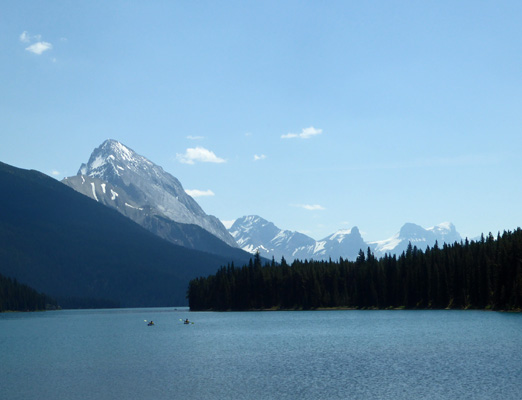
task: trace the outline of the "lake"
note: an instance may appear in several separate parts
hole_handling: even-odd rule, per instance
[[[0,313],[0,395],[2,399],[68,399],[200,399],[518,399],[522,399],[522,314],[475,311],[331,311],[195,313],[186,309],[155,309],[71,310],[31,313]],[[194,324],[184,325],[179,319],[189,318]],[[156,325],[149,327],[145,321],[153,320]]]

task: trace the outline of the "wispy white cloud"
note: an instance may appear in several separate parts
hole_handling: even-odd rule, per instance
[[[192,197],[198,197],[213,196],[215,195],[213,191],[209,189],[210,190],[186,189],[185,192]]]
[[[19,36],[19,40],[24,43],[29,43],[31,41],[30,36],[27,31],[25,31]]]
[[[320,210],[324,210],[326,209],[322,206],[317,204],[312,205],[304,204],[294,204],[291,206],[295,207],[302,208],[306,210],[313,211]]]
[[[51,175],[56,176],[58,176],[62,173],[58,172],[60,171],[55,170],[51,171]]]
[[[176,157],[179,162],[187,164],[193,164],[196,162],[224,163],[227,161],[226,160],[216,156],[215,153],[209,150],[202,147],[197,147],[195,148],[188,148],[184,154],[177,154]]]
[[[31,35],[26,31],[25,31],[19,36],[19,40],[24,43],[29,43],[35,41],[41,41],[42,36],[39,34],[35,35]]]
[[[263,154],[259,155],[255,154],[254,157],[254,161],[257,161],[266,159],[266,155]]]
[[[41,40],[42,38],[40,34],[34,35],[29,34],[27,31],[24,31],[19,37],[20,42],[24,43],[28,43],[35,42],[24,49],[35,54],[40,55],[44,52],[53,48],[53,44]]]
[[[53,48],[52,44],[47,42],[38,42],[29,46],[24,49],[35,54],[40,55],[44,52]]]
[[[192,140],[201,140],[205,138],[202,136],[194,136],[190,135],[186,137],[187,139]]]
[[[321,129],[317,129],[312,126],[308,128],[304,128],[301,133],[297,134],[298,133],[290,133],[282,135],[281,134],[281,138],[286,139],[297,138],[304,139],[308,139],[312,137],[317,135],[322,134],[323,130]]]

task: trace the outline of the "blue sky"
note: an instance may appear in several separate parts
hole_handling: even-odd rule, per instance
[[[206,212],[226,221],[257,213],[283,229],[298,230],[319,240],[339,229],[358,226],[366,241],[379,240],[394,235],[406,221],[427,227],[450,220],[464,237],[513,229],[521,225],[522,73],[522,2],[518,1],[137,1],[4,1],[0,6],[0,161],[22,168],[35,169],[60,179],[75,174],[94,148],[110,137],[120,141],[176,176]]]

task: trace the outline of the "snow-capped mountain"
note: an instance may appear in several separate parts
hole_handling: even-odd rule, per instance
[[[365,253],[368,248],[378,257],[384,256],[385,253],[399,255],[406,250],[409,243],[424,251],[428,245],[432,247],[437,240],[440,246],[444,243],[451,244],[462,239],[452,223],[443,223],[427,229],[411,223],[406,223],[396,235],[389,239],[373,242],[365,242],[362,237],[357,226],[347,230],[340,230],[329,236],[319,241],[300,233],[280,229],[270,222],[258,216],[245,216],[236,220],[228,230],[241,248],[253,254],[259,251],[260,255],[267,258],[274,257],[277,262],[283,257],[288,261],[310,259],[321,260],[345,258],[354,261],[362,249]]]
[[[179,180],[152,162],[116,140],[107,140],[93,151],[87,164],[82,164],[76,177],[64,178],[63,182],[78,191],[102,203],[115,208],[123,214],[157,234],[179,244],[186,245],[190,239],[178,234],[180,230],[194,230],[194,228],[186,225],[196,225],[232,247],[237,247],[236,242],[223,225],[216,217],[206,214],[192,197],[185,192]],[[205,234],[200,232],[191,232],[196,236]]]
[[[350,260],[355,260],[360,250],[366,251],[369,246],[363,239],[357,226],[349,229],[340,230],[329,236],[317,242],[313,253],[313,259],[326,259],[331,258],[335,260],[341,257]]]
[[[287,230],[281,230],[272,223],[258,216],[252,215],[237,219],[228,230],[242,249],[254,254],[259,251],[260,255],[267,258],[273,257],[278,261],[283,257],[290,262],[296,259],[337,259],[341,257],[348,259],[355,259],[360,249],[365,249],[369,246],[364,242],[357,227],[347,230],[341,230],[319,241],[301,233]]]
[[[245,216],[236,220],[229,230],[232,236],[236,241],[240,248],[253,254],[258,251],[262,257],[270,258],[273,256],[278,262],[283,255],[288,262],[298,257],[293,255],[301,248],[315,247],[315,240],[303,234],[277,228],[274,224],[258,216],[253,215],[251,216]]]
[[[386,253],[391,254],[400,254],[407,249],[409,243],[421,250],[425,250],[427,246],[433,247],[436,241],[441,247],[443,243],[451,244],[460,241],[461,237],[452,223],[447,222],[425,229],[418,225],[411,223],[404,224],[399,233],[388,239],[383,240],[370,243],[376,256],[382,256]]]

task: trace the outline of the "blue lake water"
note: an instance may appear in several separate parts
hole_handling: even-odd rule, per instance
[[[0,397],[7,400],[18,399],[99,399],[377,399],[522,399],[522,314],[473,311],[347,311],[191,313],[186,310],[160,309],[119,309],[0,314]],[[189,318],[195,324],[185,325],[179,319]],[[145,320],[154,320],[156,326],[148,327]]]

